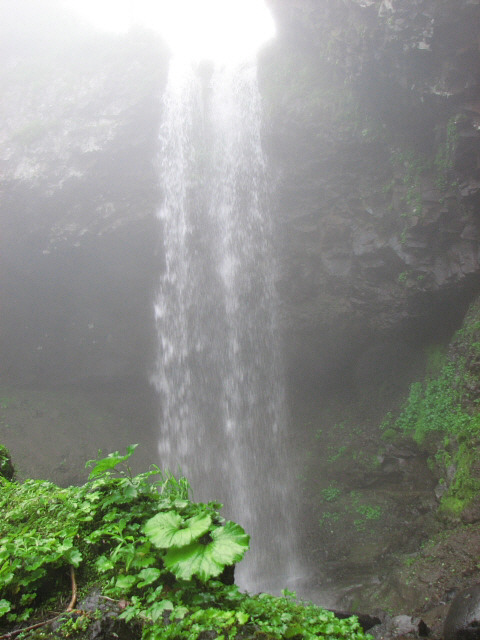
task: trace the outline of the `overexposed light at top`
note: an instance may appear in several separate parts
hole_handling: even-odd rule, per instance
[[[263,0],[64,0],[78,14],[92,23],[98,28],[118,32],[127,31],[132,25],[141,25],[158,31],[175,54],[197,61],[206,59],[218,62],[239,61],[253,56],[263,44],[274,36],[275,30],[273,20]]]
[[[131,0],[64,0],[64,5],[69,8],[80,17],[91,24],[98,29],[113,32],[119,33],[127,31],[134,23],[134,17]]]

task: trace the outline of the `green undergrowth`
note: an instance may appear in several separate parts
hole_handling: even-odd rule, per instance
[[[249,546],[249,537],[239,525],[220,517],[218,503],[195,503],[190,500],[188,482],[154,468],[145,473],[133,476],[127,463],[135,448],[133,444],[124,456],[117,452],[89,463],[92,468],[88,481],[82,486],[61,488],[47,481],[30,480],[20,483],[0,477],[2,519],[0,523],[0,636],[23,638],[87,638],[90,626],[102,615],[100,611],[84,611],[78,602],[74,611],[71,597],[76,583],[80,598],[94,592],[119,606],[119,617],[131,632],[130,637],[144,640],[214,638],[272,638],[340,638],[362,640],[366,637],[355,617],[340,621],[330,612],[311,604],[297,603],[293,593],[285,591],[283,598],[262,594],[252,596],[241,592],[228,578],[231,568],[242,559]],[[29,626],[59,615],[54,634],[48,626],[29,631]]]
[[[0,476],[4,477],[9,480],[13,479],[14,473],[14,469],[10,455],[8,451],[4,445],[0,445]]]
[[[463,327],[455,334],[449,354],[444,356],[441,362],[437,351],[435,365],[422,382],[416,382],[411,385],[409,394],[398,415],[388,414],[381,425],[384,440],[394,442],[405,437],[413,439],[417,445],[428,452],[430,469],[436,474],[443,489],[439,510],[440,515],[458,517],[475,498],[480,490],[480,467],[477,462],[480,450],[480,320],[480,306],[477,302],[468,313]]]

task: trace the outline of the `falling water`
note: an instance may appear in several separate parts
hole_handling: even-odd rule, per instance
[[[161,465],[190,478],[196,500],[219,500],[225,504],[224,515],[241,523],[251,536],[251,549],[237,569],[237,582],[247,589],[278,589],[285,586],[292,571],[293,541],[293,509],[289,499],[284,451],[285,423],[283,373],[280,355],[272,232],[267,203],[265,162],[260,140],[261,106],[253,62],[200,73],[189,63],[176,59],[172,62],[163,104],[163,123],[161,129],[161,179],[165,198],[159,214],[164,242],[165,262],[155,306],[158,335],[158,359],[153,381],[160,395],[162,408],[160,450]]]

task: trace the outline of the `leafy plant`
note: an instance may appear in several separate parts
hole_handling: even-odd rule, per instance
[[[201,580],[205,581],[220,574],[226,566],[232,565],[241,560],[249,544],[249,537],[239,525],[229,521],[222,527],[212,527],[207,535],[191,544],[186,546],[170,548],[165,557],[164,562],[166,567],[179,578],[189,580],[193,575],[197,575]]]
[[[133,454],[138,445],[137,444],[127,446],[127,453],[123,456],[117,451],[109,454],[104,458],[97,460],[88,460],[85,467],[94,466],[89,476],[89,480],[95,479],[105,475],[110,471],[115,469],[119,465],[126,462]],[[128,475],[131,476],[130,468],[127,466]],[[98,454],[102,454],[100,450]]]
[[[356,618],[338,621],[333,614],[313,605],[297,603],[292,593],[286,592],[282,598],[267,595],[251,596],[216,579],[225,567],[240,561],[249,545],[249,537],[238,524],[223,521],[218,512],[219,503],[193,503],[188,499],[189,483],[153,468],[134,477],[127,464],[136,447],[132,444],[124,455],[117,452],[88,463],[92,469],[88,482],[81,487],[59,488],[49,482],[29,480],[21,484],[0,477],[0,507],[4,516],[0,525],[0,621],[6,630],[24,624],[32,617],[44,617],[48,608],[61,609],[69,573],[77,571],[77,580],[86,593],[94,586],[110,599],[123,599],[124,608],[120,616],[128,624],[141,624],[143,640],[213,637],[228,639],[251,637],[278,639],[299,636],[309,639],[320,635],[351,640],[366,640]],[[74,617],[67,613],[56,621],[55,637],[64,638],[86,631],[90,623],[89,616]]]
[[[408,436],[431,453],[428,463],[430,470],[438,476],[445,487],[441,500],[439,513],[451,517],[458,517],[464,509],[480,491],[480,479],[475,465],[480,439],[480,418],[477,407],[479,385],[476,344],[480,338],[479,303],[473,305],[468,313],[463,327],[455,335],[451,352],[449,357],[438,347],[427,352],[427,375],[424,381],[412,384],[407,398],[397,416],[387,415],[381,427],[384,431],[384,438],[393,439]],[[456,470],[452,478],[452,469]]]
[[[325,502],[333,502],[337,500],[341,494],[341,490],[336,484],[332,483],[327,487],[321,490],[322,497]]]

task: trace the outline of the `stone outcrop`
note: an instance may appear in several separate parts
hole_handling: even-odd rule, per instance
[[[6,33],[1,79],[2,88],[0,138],[1,222],[2,352],[2,374],[22,381],[65,382],[85,379],[145,376],[148,361],[153,320],[152,300],[159,260],[155,214],[160,192],[154,165],[157,143],[160,98],[166,77],[167,56],[155,35],[137,30],[125,36],[108,37],[74,29],[55,7],[49,15],[47,4],[39,14],[33,3],[23,2],[17,6],[22,24],[10,17],[11,6],[4,10],[14,23],[3,22]],[[42,17],[41,31],[36,32],[36,21]]]
[[[358,367],[379,343],[393,336],[411,346],[425,339],[447,338],[479,287],[480,118],[479,3],[475,0],[268,0],[278,26],[278,38],[261,53],[259,74],[265,107],[265,147],[269,154],[280,261],[278,288],[282,302],[286,349],[292,379],[317,381]],[[0,160],[1,200],[2,373],[23,380],[70,380],[144,375],[152,360],[153,319],[150,314],[156,274],[163,263],[154,212],[161,197],[155,165],[162,88],[166,80],[167,56],[156,35],[138,31],[119,37],[95,35],[75,29],[53,9],[62,29],[49,31],[49,11],[38,12],[31,0],[22,0],[19,11],[32,18],[21,26],[3,16],[2,118]]]
[[[478,2],[376,0],[318,1],[270,0],[279,25],[279,39],[262,55],[261,78],[268,116],[266,138],[277,181],[277,210],[279,234],[285,257],[279,288],[283,297],[292,358],[322,362],[328,371],[332,362],[351,362],[356,346],[378,340],[378,334],[408,336],[406,340],[443,339],[460,320],[479,283],[479,114],[480,86],[478,29],[480,25],[480,6]],[[308,350],[301,349],[309,335]]]
[[[444,640],[475,640],[480,637],[480,585],[476,585],[468,589],[464,590],[457,594],[451,604],[444,624],[443,635]]]

